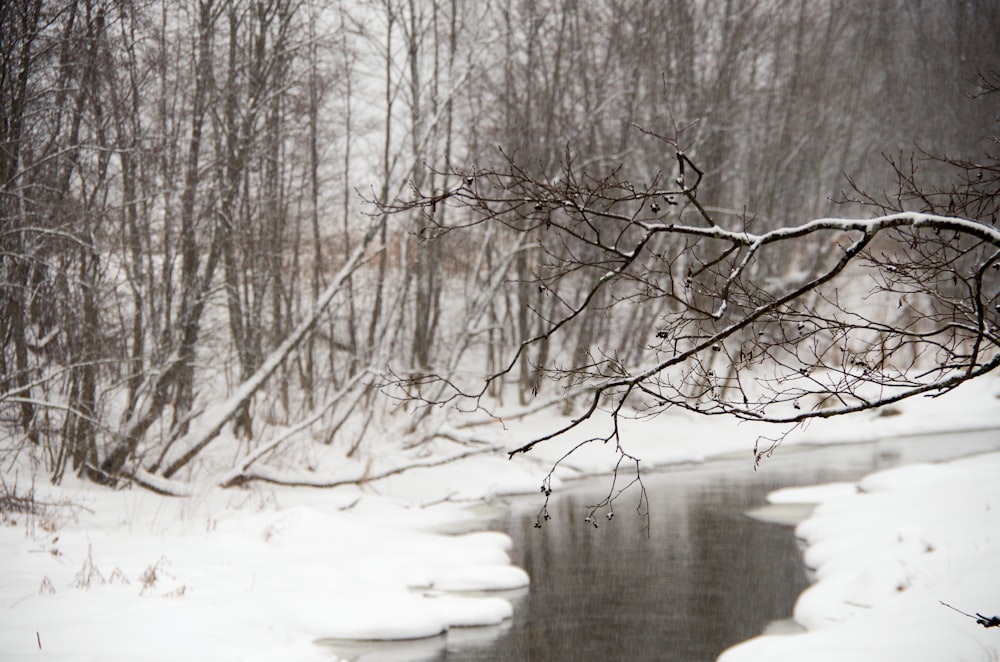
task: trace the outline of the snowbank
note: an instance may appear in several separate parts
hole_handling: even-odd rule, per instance
[[[795,534],[806,543],[805,563],[814,573],[816,582],[803,592],[795,606],[794,619],[808,629],[807,633],[759,637],[730,649],[719,658],[720,662],[851,660],[857,662],[899,659],[922,661],[995,659],[1000,650],[1000,629],[984,629],[971,618],[941,604],[945,603],[968,613],[1000,614],[1000,473],[1000,452],[936,464],[917,464],[871,474],[859,482],[855,489],[782,490],[772,495],[775,502],[812,498],[822,501],[808,518],[797,526]]]
[[[302,480],[386,474],[382,480],[327,489],[277,487],[261,482],[227,490],[206,486],[183,498],[163,497],[138,488],[116,491],[67,479],[62,487],[34,485],[37,513],[9,513],[0,524],[0,650],[5,660],[43,654],[62,660],[210,659],[215,660],[331,660],[331,653],[315,644],[322,639],[403,639],[419,637],[455,638],[497,637],[514,610],[507,591],[528,586],[528,576],[510,563],[510,537],[494,532],[461,533],[490,526],[503,506],[490,500],[506,494],[537,492],[553,465],[552,488],[579,476],[612,471],[619,457],[612,444],[592,443],[564,459],[564,454],[589,436],[607,434],[607,420],[596,420],[567,439],[552,441],[510,461],[504,453],[560,423],[552,412],[505,421],[501,410],[494,423],[476,429],[476,437],[495,446],[475,454],[442,439],[420,448],[426,467],[393,473],[412,458],[389,448],[354,466],[342,457],[315,457],[315,471]],[[981,659],[985,650],[1000,649],[1000,629],[985,631],[969,619],[939,605],[939,599],[969,611],[1000,611],[999,555],[1000,456],[939,466],[923,466],[871,476],[855,488],[775,495],[775,500],[823,500],[823,504],[798,531],[811,545],[806,559],[820,579],[800,600],[795,617],[813,630],[802,636],[760,638],[726,653],[726,662],[762,659],[928,659],[926,652],[948,650],[948,659]],[[816,423],[785,436],[786,445],[870,440],[875,437],[945,430],[986,428],[997,424],[996,380],[983,379],[943,396],[903,403],[901,416],[869,415]],[[722,419],[672,413],[651,419],[622,421],[623,448],[642,460],[643,469],[739,453],[752,468],[754,441],[774,429]],[[23,495],[32,472],[4,467],[8,490],[16,481]]]
[[[186,500],[169,499],[140,491],[114,492],[85,484],[69,488],[40,490],[35,498],[55,504],[70,497],[84,507],[48,507],[43,515],[13,515],[0,530],[0,649],[4,657],[42,653],[72,660],[149,659],[331,660],[330,654],[312,644],[317,638],[398,639],[435,636],[455,627],[496,625],[513,616],[510,601],[494,595],[462,595],[466,590],[495,591],[526,587],[528,575],[509,563],[510,538],[500,532],[445,535],[431,531],[442,521],[473,526],[479,522],[462,505],[446,503],[424,509],[352,489],[317,495],[315,490],[216,491]]]

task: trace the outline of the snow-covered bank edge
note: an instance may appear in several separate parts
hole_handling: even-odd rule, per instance
[[[719,658],[720,662],[852,660],[856,662],[894,659],[919,660],[994,660],[1000,658],[1000,628],[985,629],[973,619],[945,606],[942,602],[969,613],[1000,614],[1000,499],[1000,453],[989,453],[936,464],[915,464],[869,474],[854,486],[836,485],[779,490],[768,498],[775,503],[818,502],[814,511],[794,531],[807,547],[803,559],[816,581],[802,593],[795,605],[794,619],[808,630],[803,634],[763,635],[728,650]]]
[[[428,445],[428,466],[389,475],[381,480],[329,489],[289,488],[260,483],[227,490],[205,487],[180,500],[136,489],[117,492],[67,479],[62,487],[37,485],[34,499],[50,504],[37,514],[16,514],[0,528],[0,651],[9,657],[43,654],[62,660],[151,659],[331,660],[331,654],[313,643],[325,638],[385,639],[461,635],[460,627],[503,623],[512,613],[511,601],[502,595],[479,593],[527,586],[528,577],[509,560],[510,537],[500,533],[443,534],[487,526],[504,495],[536,492],[550,468],[580,437],[543,445],[529,455],[509,462],[503,452],[475,454],[447,464],[433,464],[433,457],[454,453],[454,444]],[[788,436],[783,444],[830,443],[947,429],[985,427],[997,421],[996,381],[981,380],[940,398],[915,400],[901,416],[868,416],[818,424]],[[647,469],[742,453],[751,472],[753,443],[765,430],[724,420],[667,415],[655,419],[623,422],[623,442]],[[591,444],[561,462],[552,484],[612,470],[617,456],[609,445]],[[490,442],[500,449],[511,448],[558,423],[556,415],[544,411],[533,418],[495,425]],[[387,453],[371,471],[386,474],[396,459]],[[340,466],[346,476],[359,467]]]
[[[421,509],[371,495],[292,494],[290,489],[228,495],[216,491],[181,501],[142,492],[85,491],[81,486],[71,497],[84,503],[69,520],[61,509],[47,509],[40,515],[12,515],[0,530],[0,650],[5,656],[43,653],[58,659],[242,659],[330,660],[332,656],[312,643],[320,638],[393,639],[436,636],[454,627],[499,624],[512,616],[512,604],[501,596],[468,594],[524,588],[528,576],[509,562],[510,537],[492,531],[443,536],[432,529],[478,518],[454,503]]]

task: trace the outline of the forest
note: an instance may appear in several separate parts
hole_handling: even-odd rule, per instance
[[[884,404],[868,390],[906,395],[942,388],[997,368],[1000,355],[999,133],[1000,4],[989,0],[489,0],[14,0],[0,6],[0,463],[25,455],[56,483],[68,472],[105,483],[130,478],[154,487],[203,478],[229,485],[265,476],[268,463],[308,471],[313,445],[350,458],[416,448],[440,437],[471,446],[493,403],[587,416],[604,407],[654,412],[670,407],[786,422]]]

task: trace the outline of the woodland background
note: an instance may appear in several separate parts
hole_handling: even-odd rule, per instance
[[[407,402],[427,374],[428,385],[476,383],[504,368],[523,339],[537,334],[575,283],[564,277],[558,295],[536,284],[543,260],[530,234],[504,223],[465,222],[464,211],[443,205],[390,214],[374,202],[464,186],[460,173],[507,167],[512,160],[538,180],[556,181],[570,162],[581,180],[621,169],[639,187],[674,169],[675,155],[658,136],[669,136],[705,174],[697,198],[717,218],[741,219],[764,231],[832,214],[858,214],[847,175],[868,191],[893,190],[899,169],[924,182],[943,176],[944,165],[926,154],[976,161],[993,148],[983,137],[997,134],[995,104],[975,103],[977,77],[1000,64],[1000,4],[987,0],[796,0],[530,1],[390,0],[329,3],[316,0],[17,0],[0,5],[0,424],[5,437],[0,462],[27,452],[57,481],[67,470],[101,481],[138,470],[164,477],[197,475],[204,451],[230,421],[239,447],[227,450],[233,467],[279,450],[286,433],[299,432],[346,455],[377,454],[388,445],[414,447],[445,430],[436,409]],[[585,365],[595,346],[640,354],[655,336],[662,311],[649,304],[613,316],[601,305],[585,311],[558,336],[526,347],[505,379],[491,381],[491,395],[526,404],[543,391],[560,392],[539,375],[547,364]],[[810,269],[830,248],[817,239],[794,254],[759,265],[760,281]],[[213,405],[228,398],[239,414],[209,424]]]

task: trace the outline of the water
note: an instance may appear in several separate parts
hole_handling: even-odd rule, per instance
[[[648,521],[636,513],[639,491],[626,492],[616,503],[613,521],[600,514],[597,529],[584,521],[592,506],[609,494],[610,478],[592,479],[554,494],[548,509],[552,517],[540,530],[534,527],[541,497],[513,499],[509,516],[502,524],[514,539],[513,561],[527,570],[533,580],[530,589],[512,597],[516,617],[503,627],[456,630],[436,639],[392,646],[369,646],[341,653],[365,662],[430,660],[473,661],[647,660],[696,662],[714,660],[725,648],[761,633],[770,623],[789,618],[795,600],[808,581],[791,527],[751,519],[745,513],[764,504],[766,494],[779,487],[855,479],[874,470],[919,461],[949,458],[1000,447],[1000,432],[986,432],[893,440],[861,445],[807,449],[784,448],[754,472],[748,458],[723,460],[646,475],[643,479],[650,502]]]

